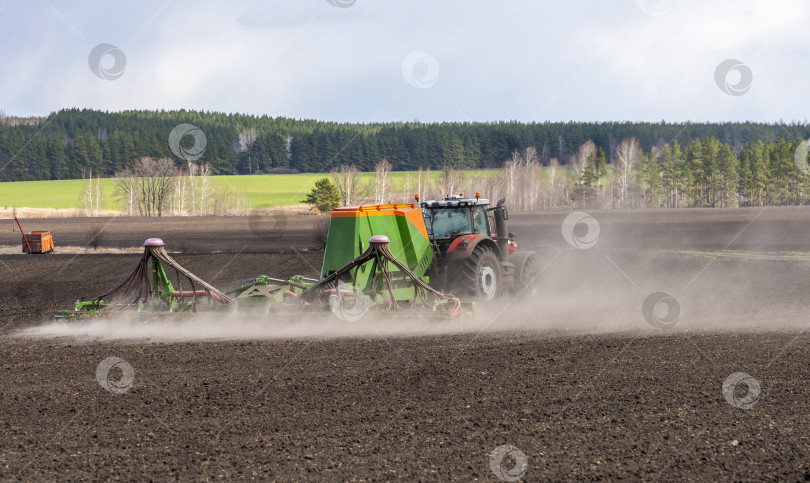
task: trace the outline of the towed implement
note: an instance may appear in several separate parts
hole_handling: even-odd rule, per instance
[[[350,321],[358,320],[368,313],[392,317],[428,317],[445,318],[473,314],[475,300],[493,300],[506,293],[532,292],[536,287],[539,271],[533,252],[517,252],[513,235],[506,230],[507,213],[502,201],[492,208],[487,200],[450,197],[443,200],[409,204],[394,204],[338,208],[331,215],[320,279],[311,279],[298,275],[283,280],[260,274],[229,290],[221,291],[184,268],[169,255],[161,239],[151,238],[144,242],[144,252],[134,271],[118,286],[91,300],[77,302],[73,309],[59,311],[56,317],[67,319],[123,315],[138,318],[181,317],[204,313],[265,313],[269,318],[324,314]]]

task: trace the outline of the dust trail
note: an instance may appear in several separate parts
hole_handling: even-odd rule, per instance
[[[199,316],[191,319],[142,321],[115,319],[103,319],[70,323],[53,323],[18,331],[15,337],[66,338],[82,341],[135,340],[156,342],[222,340],[408,336],[526,331],[577,334],[634,333],[656,334],[754,330],[810,330],[810,317],[804,304],[806,281],[810,279],[810,264],[797,257],[781,260],[770,257],[718,257],[711,253],[619,249],[549,249],[539,252],[544,269],[539,295],[514,299],[508,296],[489,304],[479,303],[476,316],[459,320],[419,319],[378,319],[369,315],[356,322],[342,321],[328,312],[321,317],[311,317],[293,321],[274,320],[264,314],[217,317]],[[653,313],[665,323],[659,323],[643,310],[645,299],[656,293],[666,294],[674,301],[675,317],[667,318],[672,307],[657,304]]]
[[[69,338],[81,341],[140,340],[155,342],[172,342],[210,340],[250,340],[273,339],[406,336],[450,334],[486,330],[487,320],[480,317],[469,319],[395,319],[385,319],[368,316],[359,321],[349,322],[327,314],[321,317],[295,321],[278,321],[262,317],[249,319],[233,315],[227,319],[209,317],[205,315],[181,320],[155,321],[132,320],[109,318],[67,323],[57,322],[20,330],[13,336],[27,338]]]

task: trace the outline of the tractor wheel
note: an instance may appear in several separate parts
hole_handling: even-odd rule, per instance
[[[499,259],[490,248],[479,246],[472,253],[468,259],[461,264],[458,282],[461,286],[462,291],[476,299],[484,301],[493,300],[502,293],[502,271]]]
[[[540,273],[542,269],[539,261],[533,254],[526,259],[524,264],[518,275],[518,281],[514,291],[521,297],[529,297],[537,295],[539,291],[540,281]]]

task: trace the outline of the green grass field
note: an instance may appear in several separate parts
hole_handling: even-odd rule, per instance
[[[212,184],[231,189],[244,195],[249,201],[253,208],[294,205],[299,203],[313,187],[315,181],[329,174],[317,174],[308,173],[300,174],[212,176]],[[0,182],[0,207],[63,209],[81,208],[81,194],[87,182],[86,180],[59,180],[51,181]],[[101,180],[104,197],[104,209],[113,210],[120,209],[114,191],[116,179],[106,178]],[[459,171],[460,176],[490,176],[496,174],[497,170],[481,170],[477,171]],[[403,179],[408,172],[393,172],[392,176],[396,185],[401,186]],[[373,179],[373,173],[363,173],[364,182]],[[438,179],[443,173],[434,170],[431,174],[432,179]],[[416,172],[410,172],[415,184]]]
[[[0,206],[7,208],[18,207],[61,209],[81,208],[80,197],[87,180],[58,180],[56,181],[42,181],[4,182],[0,183]],[[117,210],[114,194],[115,179],[102,179],[101,182],[104,194],[104,209]]]

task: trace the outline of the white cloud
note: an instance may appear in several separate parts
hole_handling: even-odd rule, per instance
[[[719,2],[673,1],[661,16],[646,15],[633,0],[543,3],[529,2],[360,0],[348,8],[335,8],[325,0],[233,2],[164,2],[160,0],[129,5],[100,2],[88,4],[19,2],[0,11],[1,44],[0,107],[11,114],[41,114],[71,106],[116,110],[136,108],[161,109],[205,109],[345,121],[398,120],[613,120],[804,120],[806,61],[810,40],[806,34],[810,10],[802,1],[771,3],[764,1]],[[755,79],[750,92],[738,97],[726,96],[714,85],[714,68],[727,57],[739,59],[751,67]],[[101,81],[88,70],[87,55],[101,41],[119,46],[127,55],[127,72],[117,81]],[[416,89],[402,79],[401,60],[414,51],[427,52],[438,60],[441,74],[430,89]]]

